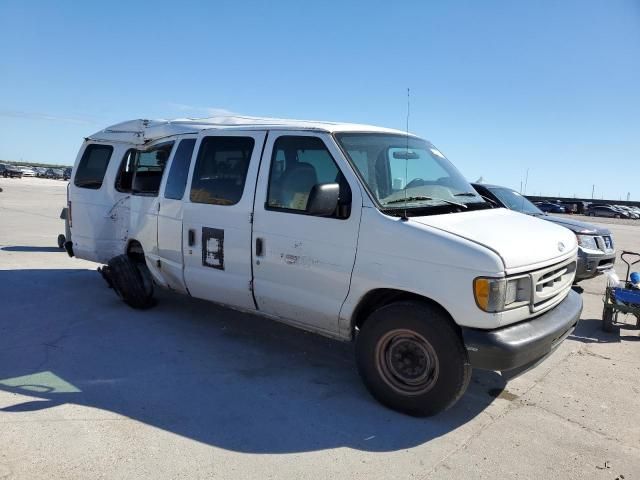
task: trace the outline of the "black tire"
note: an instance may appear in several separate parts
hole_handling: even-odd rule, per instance
[[[439,309],[426,303],[403,301],[387,305],[373,312],[365,322],[357,337],[356,350],[356,359],[358,370],[368,391],[381,403],[391,408],[413,416],[431,416],[447,409],[457,402],[467,389],[471,376],[472,369],[463,342],[448,316]]]
[[[153,282],[150,274],[145,264],[134,261],[126,255],[120,255],[111,259],[108,263],[109,276],[114,289],[124,302],[130,306],[137,309],[145,309],[149,308],[155,304],[153,296]]]
[[[610,333],[614,331],[614,313],[612,308],[608,308],[605,306],[603,310],[602,319],[602,330],[605,332]]]
[[[63,250],[64,250],[65,247],[64,246],[66,242],[66,239],[64,234],[59,234],[57,238],[58,249],[59,248]]]

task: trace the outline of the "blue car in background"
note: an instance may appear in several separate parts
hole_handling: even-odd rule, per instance
[[[546,213],[566,213],[566,209],[562,205],[556,204],[552,202],[536,202],[535,205],[541,210]]]

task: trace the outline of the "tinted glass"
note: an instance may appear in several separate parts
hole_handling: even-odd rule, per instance
[[[164,170],[173,146],[173,142],[167,142],[153,147],[147,150],[141,150],[131,149],[126,152],[121,163],[115,186],[118,191],[146,195],[157,195]]]
[[[195,144],[195,139],[187,139],[180,142],[174,156],[167,180],[164,194],[165,198],[181,200],[183,196],[186,188],[186,183],[192,155]]]
[[[135,156],[137,151],[134,149],[130,149],[125,154],[121,163],[119,171],[116,179],[115,188],[121,192],[130,192],[132,185],[135,162]]]
[[[92,144],[87,147],[78,166],[74,180],[75,185],[82,188],[99,189],[101,186],[113,151],[113,147],[109,145],[104,145]]]
[[[173,141],[155,146],[148,150],[142,150],[137,152],[135,166],[135,172],[132,187],[132,193],[136,194],[155,195],[158,193],[164,170],[171,153],[173,146]]]
[[[203,138],[199,149],[191,185],[190,198],[192,202],[219,205],[232,205],[238,203],[243,193],[248,168],[255,142],[251,137],[216,137]]]
[[[524,213],[533,214],[542,214],[543,212],[521,194],[513,190],[501,187],[492,187],[488,189],[509,209]]]
[[[273,150],[269,182],[267,206],[273,209],[297,210],[302,212],[306,211],[308,199],[312,189],[316,184],[331,183],[346,183],[341,180],[342,175],[322,140],[316,137],[310,137],[282,136],[276,140]]]

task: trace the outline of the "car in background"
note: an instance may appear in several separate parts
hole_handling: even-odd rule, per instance
[[[22,173],[23,171],[23,176],[28,177],[35,177],[36,175],[36,171],[33,169],[29,167],[21,167]]]
[[[22,170],[12,165],[4,164],[0,164],[0,176],[3,176],[5,178],[22,178],[23,174]]]
[[[34,169],[36,172],[36,176],[39,177],[45,177],[46,175],[47,168],[43,167],[35,167]]]
[[[556,217],[548,215],[515,190],[501,186],[473,183],[473,188],[486,200],[498,207],[503,207],[555,223],[571,230],[575,233],[579,245],[578,260],[575,282],[594,277],[614,267],[616,254],[610,229],[564,217]]]
[[[71,178],[72,168],[68,167],[63,170],[63,180],[67,181],[68,180]]]
[[[566,213],[566,208],[561,205],[551,202],[538,202],[534,204],[542,211],[546,213]]]
[[[633,219],[639,219],[640,215],[636,212],[631,207],[624,205],[615,205],[614,207],[619,210],[625,212],[629,213],[630,217]]]
[[[56,179],[64,179],[64,169],[54,169]]]
[[[61,179],[62,177],[62,172],[60,169],[48,168],[45,173],[45,177],[51,179]]]
[[[626,211],[617,209],[610,205],[591,205],[586,214],[589,216],[596,217],[623,218],[630,219],[631,215]]]

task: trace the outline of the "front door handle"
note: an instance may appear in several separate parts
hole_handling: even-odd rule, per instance
[[[263,256],[264,252],[264,242],[262,238],[256,238],[255,248],[255,252],[256,256]]]
[[[194,246],[195,244],[195,230],[191,229],[189,229],[188,232],[188,246]]]

